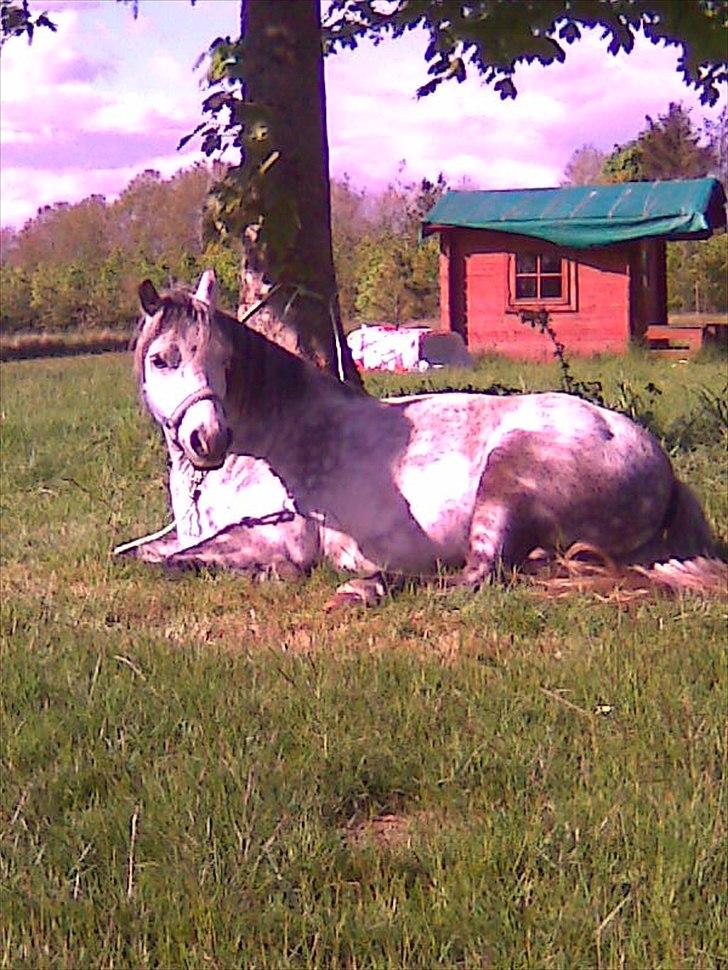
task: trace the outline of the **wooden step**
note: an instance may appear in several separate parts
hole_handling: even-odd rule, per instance
[[[703,346],[704,334],[703,327],[682,327],[662,325],[652,325],[647,327],[645,334],[645,338],[651,350],[662,352],[676,350],[676,354],[669,353],[669,356],[675,356],[680,353],[684,355],[690,355],[697,352]]]
[[[645,330],[645,338],[650,346],[665,347],[686,347],[691,350],[699,350],[703,344],[703,327],[669,327],[658,324],[654,324]]]

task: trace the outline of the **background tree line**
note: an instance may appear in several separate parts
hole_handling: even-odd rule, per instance
[[[226,146],[240,154],[217,181],[207,210],[208,221],[241,241],[240,308],[251,308],[263,294],[268,294],[267,304],[255,315],[255,327],[363,391],[362,381],[344,340],[333,247],[324,54],[355,47],[367,38],[378,44],[385,36],[397,39],[415,28],[426,31],[427,80],[416,91],[418,96],[427,96],[446,80],[461,82],[472,72],[506,100],[517,95],[514,76],[520,64],[537,62],[544,65],[565,61],[567,47],[580,39],[584,30],[598,28],[610,55],[631,51],[638,31],[652,42],[679,48],[678,70],[686,84],[700,92],[701,103],[714,105],[728,79],[728,62],[725,61],[725,12],[728,0],[699,0],[685,14],[685,3],[665,3],[663,0],[622,0],[574,4],[573,0],[529,0],[525,5],[504,0],[468,0],[467,3],[443,3],[442,0],[394,0],[383,7],[368,0],[329,0],[323,23],[320,0],[297,0],[296,4],[241,0],[238,37],[217,37],[208,48],[207,95],[202,105],[202,121],[180,144],[197,137],[206,156],[218,159]],[[45,12],[32,10],[30,0],[0,0],[0,47],[11,38],[26,36],[29,42],[38,28],[57,29]],[[423,290],[418,280],[404,294],[399,294],[392,312],[396,318],[405,313],[399,295],[413,299]],[[394,247],[392,258],[380,263],[409,265],[408,254]],[[126,0],[136,17],[140,0]]]
[[[222,301],[233,310],[238,302],[241,245],[232,233],[221,237],[209,205],[210,191],[224,172],[223,166],[199,164],[165,180],[152,169],[137,176],[113,203],[94,195],[74,205],[62,203],[42,209],[18,231],[3,229],[0,250],[0,329],[5,332],[20,331],[56,332],[77,329],[128,330],[137,315],[137,284],[146,276],[162,287],[176,281],[190,282],[206,267],[214,267],[220,283]],[[396,180],[381,192],[356,188],[347,177],[332,181],[332,234],[342,316],[350,326],[355,320],[399,322],[438,316],[438,241],[419,242],[420,219],[447,188],[443,176],[413,184],[402,180],[403,162]],[[564,184],[583,184],[717,175],[728,185],[727,110],[717,122],[697,128],[682,105],[671,104],[664,115],[646,119],[646,127],[633,139],[606,153],[586,144],[575,150],[564,172]],[[676,243],[668,245],[668,309],[679,312],[728,310],[728,235],[722,234],[705,241]]]
[[[586,184],[660,180],[714,176],[728,186],[728,108],[724,108],[717,122],[706,120],[700,128],[693,123],[689,111],[679,104],[671,103],[666,113],[654,119],[647,115],[645,127],[635,138],[615,146],[611,152],[601,152],[589,143],[574,151],[565,169],[563,184]],[[707,240],[670,243],[667,248],[668,310],[675,312],[725,312],[728,308],[728,234],[722,233]]]
[[[136,289],[140,280],[148,276],[159,285],[194,275],[202,261],[215,266],[226,296],[236,293],[239,264],[231,248],[224,248],[213,241],[205,241],[204,219],[205,201],[214,179],[214,171],[201,164],[164,181],[157,171],[148,170],[135,177],[116,201],[108,204],[102,196],[92,196],[76,204],[61,203],[43,208],[17,232],[3,229],[1,277],[1,325],[4,330],[33,330],[51,332],[72,329],[128,329],[138,312]]]
[[[190,282],[206,267],[214,267],[220,283],[221,301],[232,310],[238,303],[241,246],[233,236],[220,237],[208,207],[209,194],[223,167],[200,164],[165,179],[150,169],[133,179],[117,200],[108,204],[102,196],[92,196],[74,205],[63,203],[43,208],[18,231],[2,229],[0,276],[0,328],[5,332],[31,331],[54,332],[76,329],[128,329],[138,314],[137,285],[146,276],[162,287],[177,281]],[[404,183],[400,177],[383,191],[370,192],[354,187],[348,178],[332,181],[332,228],[342,314],[345,320],[385,320],[397,323],[438,315],[438,253],[436,240],[419,241],[419,221],[446,187],[441,175],[434,182]]]

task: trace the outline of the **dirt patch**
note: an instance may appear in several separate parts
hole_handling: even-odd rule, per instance
[[[372,818],[355,820],[345,827],[342,833],[347,844],[354,848],[362,848],[370,845],[386,849],[410,847],[414,831],[433,826],[435,819],[434,812],[422,811],[411,814],[403,814],[383,813]]]

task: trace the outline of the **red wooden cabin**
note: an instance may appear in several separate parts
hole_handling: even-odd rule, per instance
[[[441,328],[461,333],[469,350],[504,354],[512,357],[547,359],[554,349],[547,337],[522,323],[521,314],[546,309],[551,325],[569,353],[583,355],[625,351],[631,340],[642,340],[649,326],[667,324],[666,245],[667,240],[705,238],[726,225],[724,189],[716,179],[691,180],[505,191],[450,191],[432,208],[423,221],[423,235],[439,232],[441,245],[440,281]]]

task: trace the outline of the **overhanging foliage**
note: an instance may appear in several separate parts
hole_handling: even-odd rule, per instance
[[[398,0],[394,3],[379,3],[374,0],[331,0],[323,32],[328,51],[354,47],[365,37],[378,42],[388,35],[396,38],[416,28],[423,28],[430,38],[425,55],[430,79],[418,89],[418,96],[428,95],[450,77],[462,82],[471,68],[505,98],[517,96],[513,76],[519,64],[537,62],[545,65],[566,60],[566,47],[581,37],[584,28],[600,28],[609,53],[630,52],[640,31],[652,42],[678,46],[681,50],[678,68],[686,84],[699,90],[702,103],[715,104],[719,96],[719,84],[728,81],[726,58],[726,29],[728,5],[724,0],[527,0],[514,3],[509,0]]]

